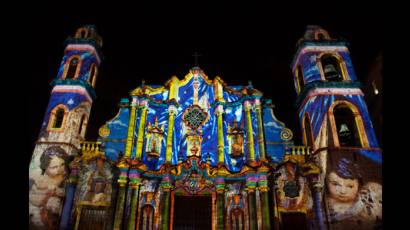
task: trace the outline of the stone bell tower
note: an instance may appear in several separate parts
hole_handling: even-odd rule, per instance
[[[68,175],[68,166],[69,160],[80,152],[80,144],[84,139],[91,108],[93,101],[96,97],[94,89],[102,56],[101,52],[102,40],[94,26],[88,25],[78,29],[74,36],[66,39],[64,54],[57,76],[51,83],[52,88],[50,98],[29,167],[29,201],[30,226],[40,229],[56,229],[59,224],[65,192],[65,182]]]

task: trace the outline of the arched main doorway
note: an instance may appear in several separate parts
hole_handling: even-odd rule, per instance
[[[209,196],[193,196],[175,195],[174,198],[174,204],[173,227],[174,230],[186,230],[190,229],[201,230],[212,230],[212,197],[208,195]]]
[[[186,163],[182,164],[181,172],[175,179],[175,185],[174,189],[171,193],[171,204],[170,225],[173,230],[187,230],[191,229],[206,230],[216,229],[216,194],[214,185],[212,179],[208,177],[204,164],[199,163],[199,158],[195,156],[192,156],[187,159]]]

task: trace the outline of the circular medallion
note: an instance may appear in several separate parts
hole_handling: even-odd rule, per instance
[[[107,125],[102,126],[99,130],[99,135],[102,137],[106,137],[110,134],[110,130]]]
[[[203,125],[207,120],[208,119],[208,115],[202,108],[197,105],[192,105],[186,109],[183,115],[183,120],[187,126],[188,126],[192,129],[195,130],[199,127]]]
[[[290,141],[292,139],[293,135],[292,131],[290,129],[286,128],[285,128],[281,131],[280,135],[281,139],[285,141]]]

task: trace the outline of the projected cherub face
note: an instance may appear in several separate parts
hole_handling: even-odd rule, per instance
[[[52,156],[49,164],[46,170],[46,174],[51,177],[53,177],[61,175],[65,175],[65,163],[64,159],[54,156],[53,158]]]
[[[40,167],[42,171],[43,176],[45,174],[50,177],[53,178],[60,176],[64,176],[66,173],[66,155],[63,149],[62,149],[58,147],[51,147],[44,151],[44,152],[40,159]]]
[[[338,176],[335,172],[331,172],[328,177],[328,189],[332,198],[337,200],[341,202],[351,202],[355,200],[357,196],[358,192],[359,184],[358,179],[345,179],[341,177]]]
[[[330,195],[330,197],[341,202],[353,202],[357,198],[359,189],[359,179],[361,176],[359,172],[358,166],[353,162],[345,158],[339,160],[335,169],[329,173],[327,180],[327,184]]]

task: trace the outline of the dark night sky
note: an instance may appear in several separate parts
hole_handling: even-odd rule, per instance
[[[329,32],[331,37],[342,37],[348,40],[353,63],[358,79],[363,79],[376,55],[382,50],[380,18],[377,11],[368,10],[363,11],[350,6],[337,10],[326,11],[322,8],[288,7],[243,4],[231,5],[202,5],[198,6],[184,5],[185,7],[161,5],[156,6],[102,6],[106,9],[81,8],[73,9],[61,8],[57,10],[46,7],[30,20],[31,26],[29,35],[32,49],[28,56],[31,64],[29,79],[30,95],[29,99],[30,133],[30,145],[28,149],[31,155],[47,105],[51,89],[49,84],[55,77],[62,59],[64,48],[63,43],[67,36],[73,36],[77,28],[86,24],[94,24],[103,39],[103,50],[104,59],[100,68],[96,86],[97,99],[94,101],[86,139],[95,140],[98,134],[98,128],[115,116],[118,110],[117,104],[121,97],[127,97],[129,91],[139,86],[143,78],[147,84],[161,85],[174,74],[182,79],[194,63],[193,54],[196,50],[202,55],[199,59],[199,65],[210,78],[220,76],[230,85],[246,85],[250,79],[254,87],[262,91],[266,98],[271,98],[276,106],[274,111],[277,118],[293,131],[295,143],[300,143],[299,125],[294,104],[296,97],[290,67],[297,41],[304,33],[306,25],[313,24],[320,25]]]

